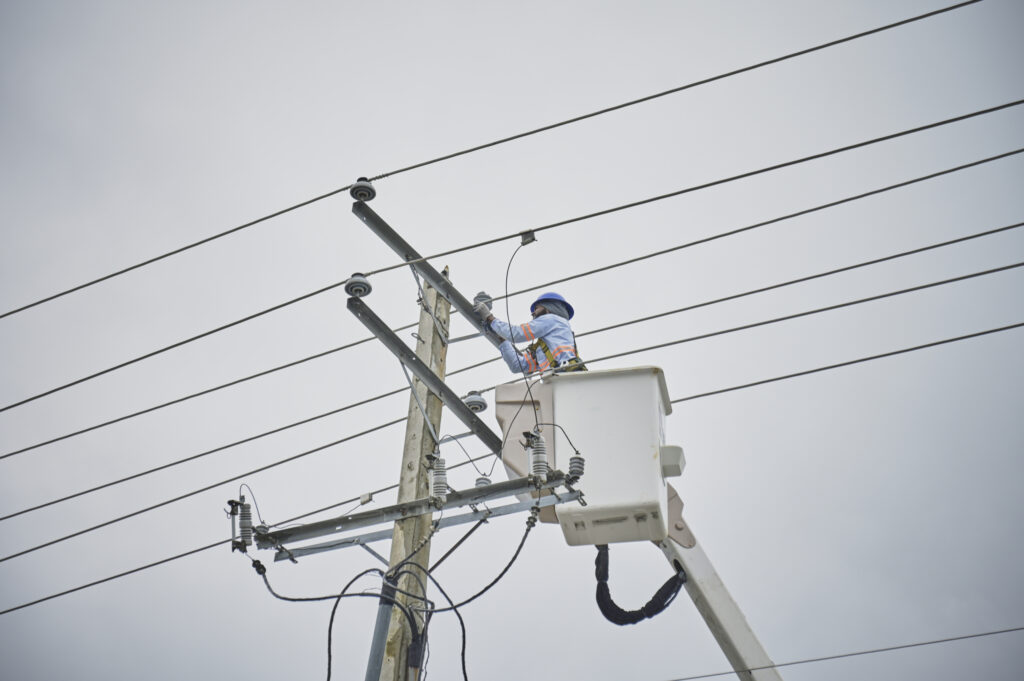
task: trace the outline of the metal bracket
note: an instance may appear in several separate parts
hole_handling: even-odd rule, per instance
[[[420,254],[364,202],[356,201],[352,207],[353,213],[358,217],[379,237],[435,289],[443,296],[479,331],[497,348],[504,340],[480,320],[474,311],[472,302],[467,299],[443,276],[432,266],[424,260]]]
[[[425,498],[372,510],[333,518],[296,527],[285,528],[272,532],[255,532],[255,540],[258,548],[264,549],[294,542],[367,527],[382,523],[426,514],[434,511],[482,503],[507,496],[532,492],[538,489],[553,488],[564,484],[567,475],[560,471],[551,471],[544,481],[530,476],[477,488],[449,492],[444,503],[438,505],[432,498]],[[300,555],[298,549],[290,549],[294,555]]]
[[[424,419],[424,423],[428,428],[430,434],[435,444],[435,450],[440,445],[440,441],[423,404],[419,397],[414,384],[405,365],[403,363],[401,366],[410,388],[413,397]]]
[[[441,518],[438,522],[438,529],[516,513],[527,510],[536,506],[543,508],[579,499],[582,495],[578,490],[567,494],[562,494],[559,498],[553,495],[543,497],[538,500],[530,500],[502,506],[496,508],[476,510],[461,515]],[[300,557],[358,545],[376,555],[366,544],[392,538],[392,530],[381,530],[329,542],[290,550],[291,555]],[[274,557],[275,562],[289,559],[289,555],[279,550]]]
[[[668,535],[681,546],[688,549],[693,548],[696,544],[696,539],[686,524],[682,517],[683,503],[678,493],[671,484],[668,484],[668,510],[667,514],[668,528]]]
[[[352,297],[348,299],[347,307],[414,375],[454,413],[457,418],[479,438],[490,451],[500,456],[502,445],[502,439],[477,417],[453,391],[425,364],[415,354],[361,299]]]

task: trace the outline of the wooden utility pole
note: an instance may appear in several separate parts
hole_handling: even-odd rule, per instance
[[[430,496],[429,458],[435,450],[434,434],[440,435],[442,402],[417,379],[413,378],[413,393],[409,400],[408,418],[398,491],[398,503]],[[417,356],[440,378],[444,380],[451,304],[432,287],[424,284],[423,299],[417,334]],[[381,665],[380,681],[408,681],[407,653],[411,638],[408,622],[399,609],[393,608]],[[394,526],[389,565],[395,566],[423,544],[430,533],[432,517],[426,515],[397,521]],[[426,572],[413,566],[417,579],[404,574],[397,583],[400,590],[424,596],[420,583],[427,583]],[[413,561],[425,568],[429,566],[429,541],[417,551]],[[398,593],[396,600],[407,607],[422,608],[423,602]],[[423,617],[417,617],[418,626],[422,626]],[[420,405],[426,410],[426,420]],[[447,267],[442,274],[447,278]]]

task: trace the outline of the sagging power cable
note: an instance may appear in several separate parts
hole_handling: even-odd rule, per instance
[[[539,290],[616,268],[621,267],[739,234],[744,232],[881,194],[916,183],[964,170],[1024,153],[1023,147],[1016,150],[938,171],[841,199],[722,232],[715,235],[601,266],[506,294],[499,299]],[[163,409],[188,400],[297,366],[377,339],[372,336],[291,361],[282,365],[164,402],[158,405],[39,442],[0,455],[1,459],[32,451],[48,445]],[[415,322],[390,330],[398,333],[418,326]],[[399,391],[392,391],[371,399],[385,397]],[[338,413],[334,411],[321,416],[327,416]],[[122,480],[132,479],[137,476],[131,476]]]
[[[753,667],[742,670],[732,670],[724,672],[678,677],[670,681],[694,681],[725,676],[733,676],[739,673],[748,673],[757,671],[812,663],[881,653],[979,638],[1024,631],[1024,626],[956,636],[913,643],[889,646],[853,652],[849,652]]]
[[[747,384],[672,400],[672,404],[702,398],[731,391],[740,390],[761,385],[834,369],[931,348],[1024,327],[1024,321],[1013,324],[986,330],[858,359],[794,373]],[[232,540],[228,539],[211,544],[98,580],[0,611],[0,615],[6,614],[133,574],[220,546],[227,546]],[[325,509],[314,511],[281,523],[285,524],[321,512]],[[479,460],[491,456],[491,454],[476,458]]]
[[[821,44],[700,80],[681,86],[520,133],[374,176],[370,179],[375,181],[534,135],[703,85],[758,69],[919,21],[974,4],[982,0],[970,0]],[[38,300],[1,314],[0,319],[26,310],[173,256],[328,198],[351,189],[353,185],[349,184],[184,246]]]
[[[1008,265],[898,290],[818,308],[811,310],[773,318],[726,329],[669,341],[624,352],[603,356],[587,362],[594,363],[610,360],[627,355],[631,355],[746,330],[809,316],[919,291],[1024,267],[1024,261]]]
[[[520,239],[525,232],[537,233],[697,191],[852,150],[995,112],[1024,104],[1024,98],[1010,102],[875,138],[773,165],[621,205],[503,236],[497,237],[367,272],[365,277],[406,267],[412,264],[463,252],[510,239]],[[118,370],[264,315],[337,288],[347,283],[347,279],[329,285],[213,329],[86,376],[1,407],[0,413]]]
[[[234,482],[250,475],[277,467],[284,464],[313,454],[397,424],[406,421],[406,417],[402,417],[360,432],[302,452],[292,456],[194,490],[84,529],[44,543],[0,558],[0,563],[94,531],[171,504],[210,490],[230,482]]]
[[[414,642],[418,642],[425,634],[425,630],[418,625],[409,608],[395,599],[384,593],[363,592],[357,593],[347,593],[349,588],[361,577],[370,573],[381,573],[379,569],[373,568],[363,571],[350,580],[340,593],[322,596],[304,597],[290,597],[279,594],[272,587],[266,575],[266,568],[257,560],[253,560],[253,566],[257,573],[262,579],[269,593],[277,599],[288,602],[318,602],[334,600],[335,604],[331,613],[328,636],[328,671],[327,678],[331,679],[332,658],[330,641],[334,617],[338,605],[342,598],[351,598],[355,597],[372,598],[389,603],[403,614],[409,622],[410,629]]]
[[[647,321],[746,297],[760,293],[814,280],[904,257],[1023,227],[1024,221],[893,254],[758,288],[689,305],[653,315],[646,316],[579,333],[578,338]],[[210,455],[330,415],[386,397],[404,392],[407,388],[399,388],[394,390],[315,416],[194,455],[91,488],[0,517],[1,521],[72,499],[190,461]],[[496,357],[448,372],[449,377],[496,361]],[[715,333],[719,335],[746,327],[739,327]],[[633,354],[644,350],[633,350],[624,354]],[[696,339],[692,338],[677,342],[685,342]],[[606,357],[594,361],[602,361],[610,358]]]
[[[230,545],[231,539],[219,541],[166,558],[162,559],[106,577],[0,611],[0,615],[6,614],[112,581],[219,547],[224,547]],[[280,527],[336,508],[360,500],[361,496],[334,503],[284,520],[272,526]],[[371,493],[373,495],[396,489],[397,483],[378,489]],[[469,462],[461,462],[450,467],[451,470],[469,464]],[[473,461],[478,461],[491,457],[487,455],[476,457]]]
[[[571,224],[629,209],[754,176],[845,152],[965,120],[1021,105],[1023,98],[1004,104],[898,132],[773,165],[640,200],[615,206],[607,209],[489,239],[464,246],[443,251],[414,260],[380,269],[367,274],[374,274],[474,249],[512,239],[519,239],[528,232],[536,233],[565,226]]]
[[[790,379],[886,358],[974,338],[1024,327],[1024,322],[1017,323],[973,333],[865,357],[788,374],[721,389],[710,391],[672,400],[672,404],[698,399]]]
[[[557,279],[499,296],[507,301],[509,297],[611,270],[713,241],[848,203],[977,166],[1023,153],[1024,147],[1014,150],[858,194],[696,240],[688,242]],[[375,336],[362,339],[281,365],[116,418],[2,454],[0,460],[58,442],[195,398],[317,359],[375,340]],[[414,322],[391,330],[395,332],[406,330],[418,325]],[[1014,228],[1020,224],[982,234]],[[385,397],[397,392],[393,391],[378,397]]]
[[[518,558],[529,535],[536,524],[539,513],[539,508],[535,506],[530,509],[530,514],[526,522],[526,528],[522,537],[514,553],[508,562],[495,578],[475,594],[457,604],[454,604],[445,608],[437,608],[433,611],[435,614],[448,611],[453,611],[466,605],[474,601],[488,591],[500,581],[507,573]]]

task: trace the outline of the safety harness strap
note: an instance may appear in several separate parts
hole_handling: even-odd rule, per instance
[[[549,367],[563,371],[587,371],[586,367],[578,355],[578,350],[575,357],[567,361],[564,366],[558,363],[548,345],[542,338],[539,338],[527,348],[531,357],[535,357],[538,349],[542,351],[547,358],[549,363]]]

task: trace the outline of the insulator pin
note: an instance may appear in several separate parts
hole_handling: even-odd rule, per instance
[[[571,478],[578,479],[584,475],[585,461],[584,457],[577,453],[569,458],[568,475]]]
[[[250,547],[253,543],[252,509],[251,504],[243,502],[240,506],[240,517],[239,521],[240,535],[240,540],[243,546]]]
[[[531,475],[545,480],[550,469],[547,458],[547,450],[545,441],[543,437],[540,433],[535,432],[529,434],[528,457],[530,464]]]
[[[488,486],[492,483],[489,477],[485,475],[476,478],[475,483],[475,487],[479,488]]]
[[[431,471],[431,496],[442,501],[446,499],[448,489],[447,480],[447,474],[445,466],[445,460],[439,457],[433,460]]]

